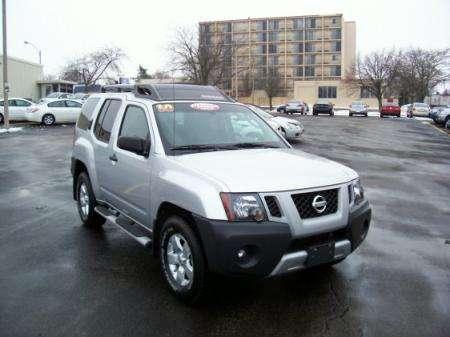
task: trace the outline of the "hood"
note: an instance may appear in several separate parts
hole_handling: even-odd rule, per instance
[[[247,149],[241,150],[206,152],[169,157],[188,169],[204,174],[226,185],[231,192],[266,192],[303,189],[333,185],[347,182],[358,177],[355,171],[345,166],[324,158],[293,149]]]

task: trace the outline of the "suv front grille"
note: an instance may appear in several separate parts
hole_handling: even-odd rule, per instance
[[[281,217],[281,211],[279,207],[278,203],[275,196],[266,196],[265,199],[268,209],[270,213],[273,217]]]
[[[338,203],[338,189],[333,189],[313,192],[294,194],[292,195],[292,199],[301,218],[304,219],[313,218],[335,213],[337,211]],[[316,196],[322,196],[326,202],[326,206],[324,211],[320,212],[316,210],[313,206],[313,202]]]

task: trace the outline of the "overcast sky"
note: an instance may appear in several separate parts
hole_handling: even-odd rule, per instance
[[[112,45],[122,48],[128,56],[122,67],[125,76],[135,76],[138,64],[142,64],[150,73],[167,65],[167,43],[173,36],[174,29],[179,26],[192,26],[201,21],[255,17],[342,13],[346,21],[356,21],[357,33],[357,51],[363,54],[380,48],[417,46],[424,48],[439,48],[450,47],[450,0],[294,0],[258,1],[230,0],[223,1],[201,0],[88,0],[7,0],[8,30],[8,46],[10,55],[38,62],[37,52],[22,42],[27,39],[41,48],[45,73],[57,74],[66,61],[84,53],[106,45]]]

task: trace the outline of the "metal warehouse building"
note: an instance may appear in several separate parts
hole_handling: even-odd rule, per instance
[[[8,57],[8,80],[10,87],[9,97],[21,97],[37,101],[41,96],[38,81],[43,80],[43,66],[39,64],[13,57]],[[1,63],[0,69],[0,83],[3,83],[3,65]],[[0,85],[0,96],[3,97],[3,85]],[[0,57],[0,64],[2,60]]]

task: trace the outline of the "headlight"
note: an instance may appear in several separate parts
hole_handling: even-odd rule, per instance
[[[229,221],[263,221],[266,217],[263,205],[258,195],[253,193],[244,194],[238,193],[219,193],[226,213]]]
[[[364,200],[364,190],[362,185],[359,179],[358,179],[354,181],[349,185],[349,202],[354,204],[357,205],[362,201]]]

